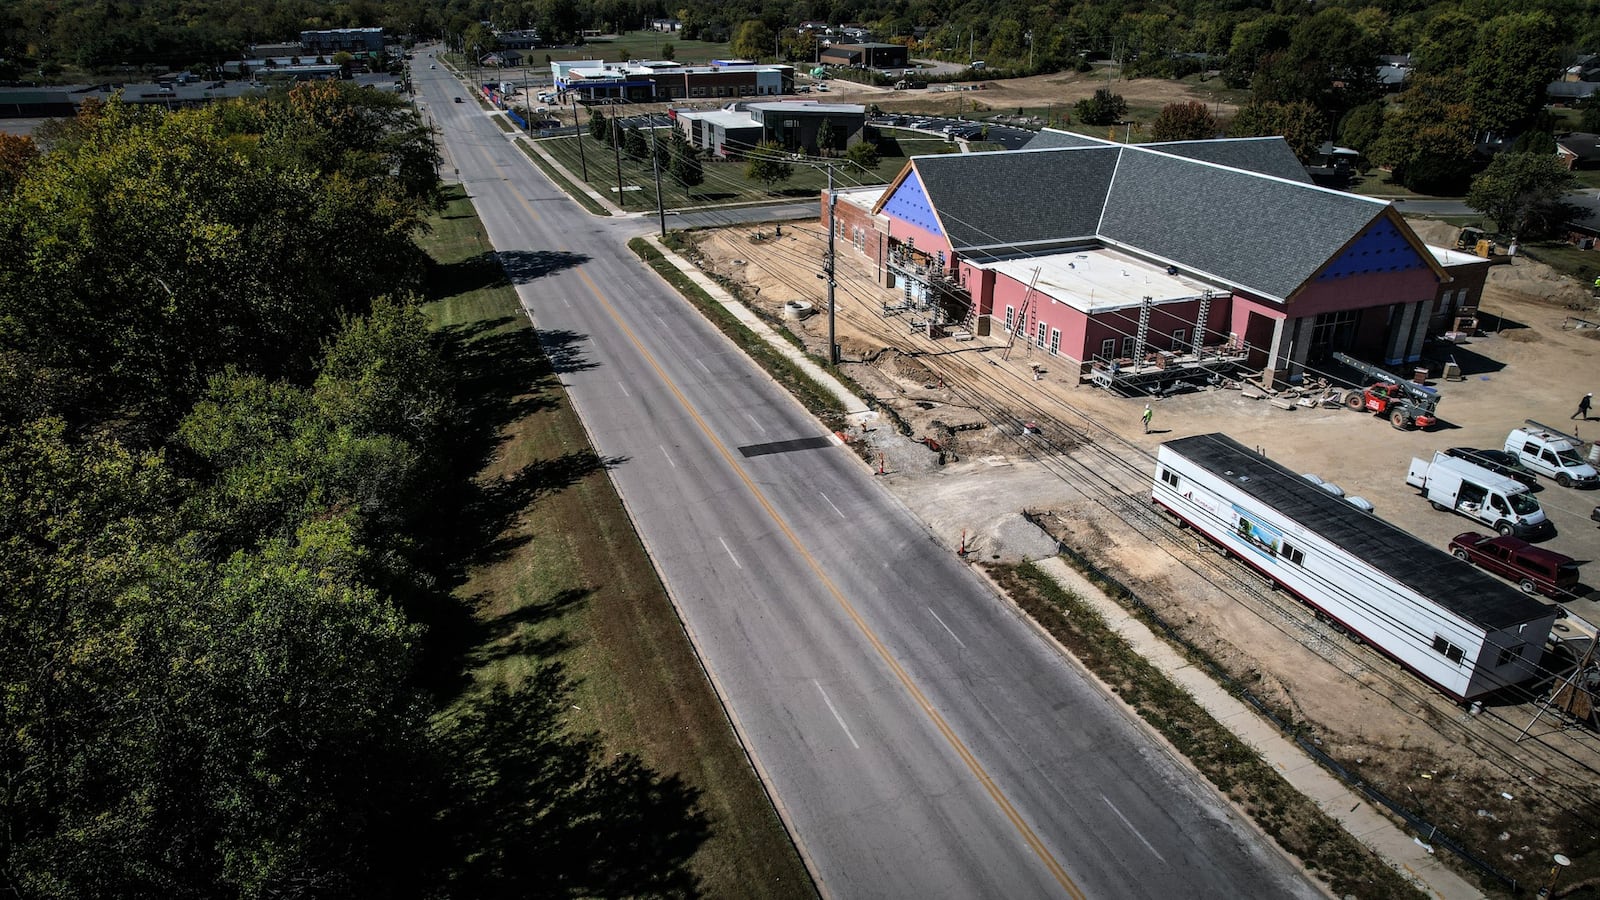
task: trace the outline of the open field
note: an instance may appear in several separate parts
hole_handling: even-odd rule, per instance
[[[1426,432],[1396,432],[1383,421],[1342,410],[1278,409],[1228,390],[1206,390],[1156,401],[1155,433],[1144,435],[1138,421],[1143,404],[1078,384],[1077,371],[1020,345],[1005,360],[1000,336],[958,345],[909,333],[904,318],[881,316],[881,302],[897,298],[873,284],[869,264],[845,248],[840,261],[839,322],[845,372],[904,424],[905,435],[882,428],[866,438],[887,459],[888,484],[951,546],[964,539],[982,555],[1006,553],[1005,520],[1024,509],[1042,512],[1057,537],[1129,585],[1180,632],[1355,772],[1524,884],[1543,878],[1550,852],[1564,852],[1576,862],[1564,885],[1600,876],[1600,852],[1589,837],[1600,824],[1591,786],[1600,775],[1600,735],[1545,717],[1517,741],[1538,711],[1530,696],[1500,698],[1474,717],[1389,661],[1336,635],[1300,604],[1182,531],[1152,528],[1145,518],[1154,448],[1166,439],[1220,430],[1299,471],[1314,472],[1375,503],[1378,514],[1439,548],[1472,523],[1431,509],[1403,481],[1408,460],[1450,446],[1496,447],[1525,418],[1572,426],[1591,439],[1597,426],[1566,421],[1579,396],[1600,386],[1600,332],[1563,330],[1564,317],[1586,305],[1589,291],[1530,259],[1493,268],[1483,302],[1487,332],[1461,345],[1428,345],[1434,373],[1451,356],[1464,368],[1466,380],[1439,384],[1444,425]],[[827,228],[817,223],[796,223],[785,227],[780,250],[740,229],[701,234],[697,249],[709,268],[741,282],[770,314],[789,299],[823,302],[816,273]],[[1600,495],[1544,483],[1538,495],[1560,532],[1545,545],[1578,558],[1584,583],[1600,588],[1600,541],[1588,516]],[[1414,222],[1415,229],[1435,245],[1453,243],[1455,230],[1443,222]],[[796,328],[809,348],[822,352],[824,326],[819,315]],[[1600,622],[1600,604],[1587,598],[1570,604],[1575,612]],[[1042,436],[1018,435],[1017,421],[1044,423]],[[940,454],[915,441],[930,437],[940,441]]]
[[[705,834],[696,836],[693,822],[639,822],[656,839],[699,840],[687,864],[701,892],[713,896],[815,897],[811,882],[738,742],[606,474],[606,461],[596,457],[467,201],[458,191],[422,241],[434,262],[429,315],[452,349],[470,419],[467,430],[484,438],[479,510],[495,527],[482,546],[468,547],[468,566],[456,592],[472,619],[433,628],[435,642],[450,646],[460,667],[453,717],[471,708],[494,685],[517,685],[547,664],[559,664],[575,686],[565,724],[575,734],[596,734],[608,758],[630,752],[663,779],[679,778],[705,818]]]

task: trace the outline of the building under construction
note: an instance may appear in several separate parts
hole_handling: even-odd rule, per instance
[[[1316,187],[1281,138],[1124,145],[1048,130],[1022,151],[913,157],[891,185],[839,191],[833,226],[836,238],[872,261],[878,283],[896,290],[904,299],[885,307],[886,316],[905,314],[932,335],[996,335],[1028,353],[1075,362],[1085,378],[1113,389],[1144,393],[1173,382],[1206,379],[1235,366],[1263,371],[1268,383],[1281,383],[1340,351],[1397,365],[1419,359],[1443,285],[1454,283],[1451,267],[1420,240],[1389,203]]]

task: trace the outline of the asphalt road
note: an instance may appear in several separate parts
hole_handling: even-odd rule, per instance
[[[1321,896],[1274,849],[1133,723],[940,544],[799,406],[626,250],[624,240],[652,222],[592,219],[549,184],[475,104],[450,102],[463,89],[419,54],[414,79],[599,454],[614,462],[611,475],[825,894],[834,897],[1155,897]]]

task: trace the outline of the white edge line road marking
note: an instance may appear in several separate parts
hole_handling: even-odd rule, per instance
[[[742,565],[738,560],[725,540],[719,536],[718,540],[722,545],[732,560],[738,568],[742,570]]]
[[[619,388],[623,393],[627,397],[631,398],[631,394],[627,390],[623,382],[618,381]]]
[[[931,607],[926,607],[929,612],[955,641],[959,645],[966,650],[965,644],[961,640],[938,615]]]
[[[709,368],[703,361],[696,357],[693,361],[702,368],[707,374],[711,374],[711,370]]]
[[[819,496],[821,496],[835,512],[839,515],[841,519],[848,519],[842,512],[825,493],[819,491]]]
[[[671,466],[675,469],[677,468],[675,463],[670,455],[664,446],[658,445],[661,451]]]
[[[745,412],[745,414],[752,423],[762,434],[766,434],[766,430],[752,414]]]
[[[1154,855],[1164,863],[1167,863],[1164,858],[1143,836],[1108,798],[1102,794],[1101,799],[1114,813],[1140,842]]]
[[[856,740],[845,722],[818,681],[813,678],[813,682],[826,705],[855,749],[859,750],[860,746]]]

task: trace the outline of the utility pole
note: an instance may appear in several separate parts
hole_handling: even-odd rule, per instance
[[[664,239],[666,235],[661,183],[660,161],[657,144],[658,130],[651,119],[651,154],[660,229],[660,236]]]
[[[834,167],[830,164],[828,171],[829,208],[828,225],[828,244],[825,259],[825,269],[827,288],[828,322],[828,359],[831,365],[837,365],[839,361],[838,346],[836,342],[835,319],[835,283],[835,209],[837,200],[833,182]]]
[[[583,135],[581,130],[578,115],[577,94],[574,90],[572,101],[574,116],[574,133],[577,141],[584,182],[588,184],[589,178],[587,171],[586,158],[582,139]]]
[[[616,116],[612,115],[609,119],[610,123],[610,128],[616,160],[618,195],[617,203],[620,208],[624,205],[623,181],[620,165],[620,145],[621,141],[620,130]]]

